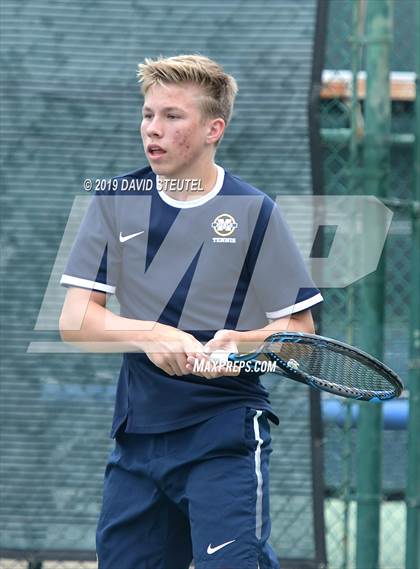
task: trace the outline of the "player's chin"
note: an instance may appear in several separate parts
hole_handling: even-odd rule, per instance
[[[155,165],[151,162],[149,160],[149,164],[154,174],[158,176],[163,176],[167,177],[167,175],[163,168],[160,167]]]
[[[173,172],[174,168],[169,165],[168,162],[164,163],[162,161],[154,160],[149,156],[148,157],[149,164],[155,174],[159,176],[168,177],[168,178],[173,177]]]

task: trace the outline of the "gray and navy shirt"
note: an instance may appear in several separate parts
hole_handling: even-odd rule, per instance
[[[212,191],[191,201],[175,200],[170,191],[161,191],[157,177],[149,167],[115,178],[107,189],[95,193],[81,225],[61,280],[62,285],[79,287],[116,295],[122,317],[166,324],[190,333],[203,343],[211,339],[218,329],[252,330],[264,327],[268,322],[306,309],[322,301],[322,297],[312,281],[290,232],[278,208],[268,196],[218,166],[218,179]],[[208,380],[194,375],[170,376],[152,363],[144,352],[124,353],[118,384],[111,437],[126,420],[126,432],[153,433],[174,430],[197,423],[226,410],[244,406],[267,410],[273,421],[278,422],[270,405],[268,394],[257,374]]]

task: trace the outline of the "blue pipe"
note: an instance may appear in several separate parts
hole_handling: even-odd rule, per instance
[[[399,400],[386,401],[382,403],[384,424],[384,428],[388,430],[403,430],[407,428],[408,420],[408,400],[403,399]],[[322,408],[323,420],[327,423],[334,423],[343,428],[346,417],[346,404],[336,399],[324,399],[322,402]],[[359,409],[359,404],[351,404],[352,427],[355,427],[358,419]]]

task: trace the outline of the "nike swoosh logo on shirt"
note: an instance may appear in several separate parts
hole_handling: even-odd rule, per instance
[[[123,243],[135,237],[144,233],[144,231],[140,231],[142,232],[139,232],[125,236],[122,235],[122,232],[120,232],[119,239],[121,243]]]
[[[208,547],[207,550],[207,554],[211,555],[230,544],[236,541],[237,540],[232,540],[215,547],[210,546],[212,545],[210,543]]]

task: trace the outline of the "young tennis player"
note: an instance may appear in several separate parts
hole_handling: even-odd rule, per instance
[[[102,509],[96,534],[99,569],[187,569],[193,558],[196,569],[277,569],[277,556],[270,547],[269,488],[270,421],[278,423],[258,373],[249,374],[214,361],[210,354],[254,348],[275,330],[314,331],[310,307],[323,300],[312,281],[279,210],[267,196],[215,163],[216,149],[229,122],[237,89],[236,82],[218,63],[197,54],[146,61],[138,67],[144,100],[141,135],[149,166],[115,178],[106,191],[95,194],[81,226],[61,282],[69,287],[59,324],[63,339],[88,350],[124,352],[111,435],[116,442],[106,468]],[[107,308],[107,295],[115,293],[120,306],[119,316]]]

